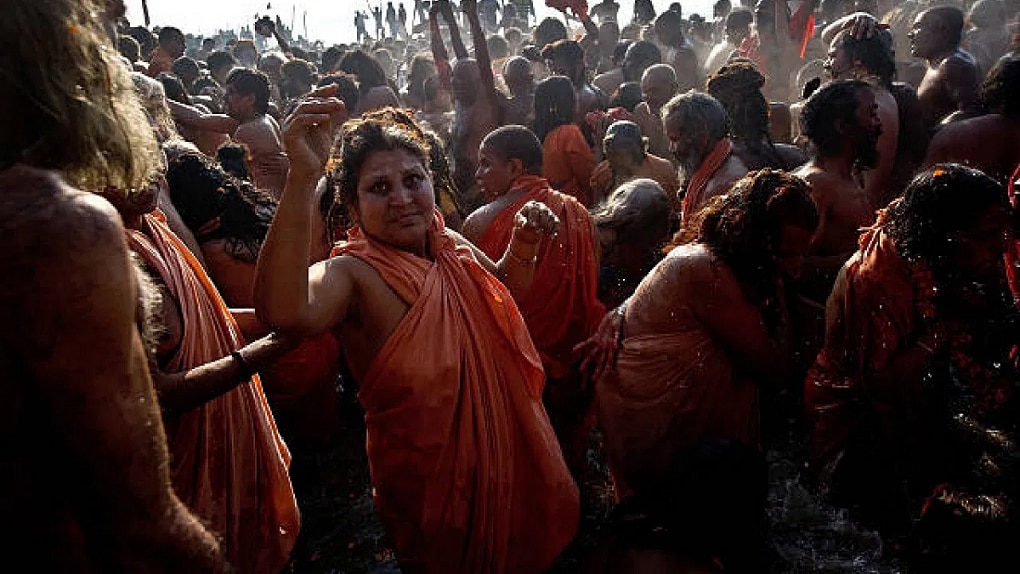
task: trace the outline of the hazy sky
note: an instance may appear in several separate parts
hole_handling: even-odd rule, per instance
[[[289,1],[245,0],[148,0],[152,26],[172,25],[182,29],[186,33],[207,34],[219,29],[235,29],[254,20],[255,15],[278,15],[289,26],[294,12],[294,27],[297,34],[304,34],[303,14],[308,14],[306,18],[308,37],[329,43],[350,42],[354,40],[354,28],[353,19],[355,10],[367,10],[369,0],[293,0]],[[698,13],[709,18],[713,0],[682,0],[685,14]],[[127,15],[132,24],[144,24],[141,0],[126,0],[128,11]],[[621,4],[620,18],[628,23],[633,13],[633,0],[615,0]],[[533,0],[540,17],[560,14],[546,7],[544,0]],[[658,11],[665,10],[672,0],[652,0]],[[415,0],[403,0],[410,19]],[[590,6],[601,0],[589,0]],[[372,0],[372,6],[379,4],[379,0]],[[400,0],[394,0],[394,6],[398,6]],[[267,2],[273,7],[267,10]]]

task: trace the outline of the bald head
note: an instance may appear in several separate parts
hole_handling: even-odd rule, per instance
[[[525,58],[520,56],[516,56],[511,58],[505,63],[503,71],[504,79],[512,94],[525,92],[529,89],[533,88],[534,80],[531,63]]]
[[[594,214],[593,219],[599,229],[613,231],[613,242],[617,245],[626,244],[653,249],[659,246],[668,238],[670,207],[669,197],[658,183],[650,179],[641,178],[631,180],[619,186],[606,201],[603,207]]]
[[[665,64],[655,64],[646,69],[641,78],[641,85],[642,97],[653,113],[658,114],[659,110],[674,96],[679,87],[674,69],[670,66]]]

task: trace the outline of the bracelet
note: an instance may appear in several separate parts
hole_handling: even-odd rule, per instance
[[[932,356],[936,354],[933,348],[923,342],[920,340],[916,342],[916,345],[928,353]]]
[[[532,265],[536,263],[538,258],[537,252],[531,259],[526,259],[521,257],[514,253],[512,247],[508,247],[506,255],[515,261],[521,264],[526,265]]]
[[[257,369],[253,368],[249,362],[242,355],[239,350],[235,350],[230,353],[231,356],[239,366],[241,370],[241,374],[246,378],[251,378],[257,371]]]

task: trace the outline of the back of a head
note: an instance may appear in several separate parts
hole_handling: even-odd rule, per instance
[[[576,99],[573,84],[570,79],[563,76],[550,76],[537,84],[534,95],[535,131],[541,141],[555,128],[573,122]]]
[[[483,141],[482,145],[492,149],[508,161],[514,159],[520,160],[526,174],[540,176],[543,168],[543,147],[536,134],[525,126],[512,125],[501,127],[488,134]]]
[[[106,48],[111,42],[95,16],[103,10],[94,1],[62,0],[15,0],[4,3],[4,15],[0,20],[0,76],[18,79],[0,92],[0,122],[4,132],[0,142],[0,163],[6,166],[20,162],[42,169],[60,170],[71,184],[87,190],[98,190],[110,184],[125,189],[141,187],[158,166],[159,151],[144,113],[135,94],[129,72],[118,54]]]
[[[163,72],[156,79],[162,84],[165,95],[167,99],[184,104],[190,104],[190,99],[183,83],[179,78],[172,74]]]
[[[136,39],[140,46],[143,58],[147,58],[155,48],[156,44],[156,37],[147,28],[140,26],[133,26],[125,30],[126,34]]]
[[[736,61],[725,65],[709,77],[706,83],[706,90],[725,107],[729,121],[730,134],[734,137],[756,143],[768,135],[769,117],[768,103],[761,91],[766,79],[751,61]]]
[[[726,137],[728,120],[725,108],[721,103],[710,95],[690,89],[688,92],[675,96],[663,107],[661,116],[664,121],[674,115],[679,119],[682,125],[687,129],[703,130],[710,145]]]
[[[871,37],[857,38],[850,32],[841,33],[836,40],[844,49],[848,58],[852,62],[860,61],[868,72],[878,77],[887,89],[895,79],[896,72],[895,51],[895,46],[892,34],[888,29],[878,29]]]
[[[730,12],[727,16],[725,22],[725,28],[730,29],[736,29],[748,27],[753,23],[754,16],[752,11],[746,8],[739,8]]]
[[[650,249],[658,249],[669,237],[670,199],[659,183],[651,179],[641,178],[627,181],[619,186],[593,215],[593,220],[598,229],[611,229],[615,231],[616,242],[646,246]]]
[[[639,81],[645,69],[653,65],[662,63],[662,55],[660,49],[652,42],[645,40],[640,40],[631,44],[627,50],[624,59],[624,73],[626,81]]]
[[[171,27],[167,26],[160,29],[158,36],[158,43],[160,46],[167,47],[177,43],[184,44],[185,42],[185,37],[182,31],[175,27]]]
[[[206,60],[209,69],[214,72],[218,69],[228,66],[234,66],[237,62],[231,53],[224,51],[215,51],[208,56]]]
[[[321,77],[317,83],[318,87],[334,84],[338,86],[337,93],[337,98],[344,102],[347,110],[352,111],[357,109],[360,96],[357,84],[352,77],[342,73]]]
[[[982,86],[982,98],[987,109],[995,113],[999,113],[1011,120],[1020,119],[1020,69],[1020,58],[1013,57],[999,60],[986,77]]]
[[[836,122],[853,123],[857,106],[858,91],[865,89],[871,89],[869,84],[860,80],[843,80],[825,84],[811,95],[803,107],[800,118],[801,133],[810,140],[816,151],[821,157],[833,157],[841,152],[843,145],[843,134],[837,129]]]
[[[141,60],[141,47],[136,39],[130,36],[122,36],[124,35],[118,37],[118,49],[119,53],[133,63]]]
[[[967,19],[970,24],[977,28],[987,28],[1000,27],[1007,23],[1008,19],[1004,5],[1000,0],[980,0],[973,4],[968,14]]]
[[[337,64],[344,54],[344,50],[338,46],[331,46],[323,52],[321,59],[322,69],[323,73],[331,73],[335,68]]]
[[[217,161],[224,171],[241,180],[251,181],[251,176],[248,161],[249,150],[245,144],[234,142],[229,142],[222,145],[217,149],[216,158]]]
[[[487,38],[487,47],[490,57],[493,61],[503,59],[510,55],[510,49],[507,40],[500,36],[494,35]]]
[[[359,91],[363,94],[373,88],[388,85],[385,72],[381,64],[370,55],[362,50],[358,49],[344,54],[335,67],[336,71],[341,71],[356,77],[359,85]]]
[[[917,258],[927,263],[935,273],[945,272],[952,263],[949,259],[952,244],[960,232],[972,229],[989,209],[996,206],[1008,211],[1008,200],[1005,188],[991,177],[977,170],[957,164],[939,164],[926,169],[915,176],[898,201],[889,205],[885,228],[895,242],[898,254],[908,259]]]
[[[611,105],[613,107],[622,107],[630,112],[634,112],[635,108],[643,101],[640,84],[639,82],[624,82],[618,88]]]
[[[683,18],[681,13],[671,10],[664,11],[655,19],[654,26],[658,37],[670,45],[682,40],[684,23]]]
[[[937,18],[941,24],[946,35],[948,43],[953,46],[957,46],[961,43],[965,20],[964,14],[962,10],[954,6],[939,6],[927,10],[927,13]]]
[[[676,72],[672,66],[667,64],[655,64],[646,68],[642,76],[642,82],[648,81],[657,82],[661,82],[675,86],[677,82]]]
[[[282,75],[286,78],[302,83],[306,82],[310,84],[316,82],[316,71],[314,67],[311,63],[304,60],[296,59],[292,59],[283,64],[281,68]]]
[[[201,74],[201,69],[197,61],[187,56],[182,56],[174,61],[171,68],[172,73],[184,81],[187,79],[193,80],[198,78]]]
[[[547,45],[557,41],[567,39],[568,35],[566,27],[560,20],[551,17],[547,17],[540,22],[533,30],[533,39],[536,46],[541,49]]]
[[[576,64],[584,61],[584,50],[577,41],[563,39],[546,45],[542,50],[542,56],[544,60],[560,61],[564,61]]]

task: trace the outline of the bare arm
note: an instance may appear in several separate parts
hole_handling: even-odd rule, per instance
[[[226,569],[217,542],[173,494],[168,473],[168,455],[158,404],[148,372],[146,357],[136,326],[138,294],[124,236],[117,213],[98,198],[78,197],[75,206],[51,222],[62,230],[60,240],[37,240],[33,263],[34,285],[61,285],[60,295],[51,290],[34,290],[23,297],[26,332],[14,341],[24,346],[17,351],[34,386],[33,393],[45,415],[41,418],[70,455],[65,461],[77,482],[72,486],[90,507],[96,556],[105,571],[185,572],[220,572]],[[66,257],[66,245],[75,245],[75,257]]]
[[[443,41],[438,17],[439,11],[439,4],[434,2],[430,8],[429,13],[430,39],[431,48],[441,83],[447,91],[451,89],[451,68],[449,60],[449,56]]]
[[[491,60],[487,48],[486,37],[481,28],[477,10],[477,0],[463,0],[462,7],[467,17],[471,31],[476,60],[484,93],[495,111],[499,110],[492,70]]]
[[[240,125],[238,121],[227,115],[221,114],[211,114],[205,113],[198,109],[172,100],[166,99],[175,121],[182,125],[188,126],[199,130],[203,130],[226,134],[233,134]]]
[[[185,412],[201,406],[211,400],[221,396],[241,384],[250,382],[252,375],[251,371],[259,370],[294,347],[295,341],[280,335],[272,334],[247,345],[238,351],[243,360],[230,355],[183,372],[168,374],[152,368],[155,386],[159,395],[160,405],[169,412]]]
[[[944,81],[952,100],[956,105],[956,112],[950,116],[951,120],[973,117],[982,113],[982,106],[980,88],[980,82],[976,68],[973,64],[966,62],[956,55],[948,59],[945,64],[945,77]]]
[[[454,52],[456,59],[465,59],[469,58],[469,54],[462,40],[459,28],[451,6],[449,2],[445,0],[440,0],[437,2],[440,11],[446,19],[450,34],[451,42]]]
[[[736,279],[728,269],[722,266],[708,263],[700,265],[690,279],[695,282],[697,292],[705,294],[701,302],[692,306],[695,316],[717,341],[731,353],[735,363],[741,365],[758,379],[771,384],[781,384],[787,371],[788,355],[771,339],[758,309],[745,298]]]
[[[257,316],[266,326],[283,333],[301,336],[318,334],[343,321],[354,294],[352,268],[344,258],[331,259],[308,267],[311,223],[313,216],[315,190],[329,154],[333,131],[334,115],[345,113],[343,103],[331,97],[337,89],[332,86],[314,91],[310,98],[299,105],[285,123],[284,140],[291,166],[276,214],[260,253],[254,292]]]

